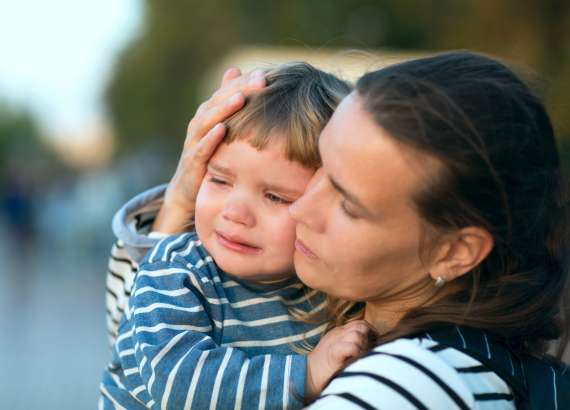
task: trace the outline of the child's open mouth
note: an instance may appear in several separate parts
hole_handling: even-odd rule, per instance
[[[261,248],[248,244],[244,242],[239,238],[234,237],[230,237],[221,233],[216,231],[216,237],[219,243],[226,248],[240,253],[249,254],[257,254],[261,252]]]

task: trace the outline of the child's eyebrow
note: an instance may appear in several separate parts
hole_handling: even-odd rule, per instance
[[[289,188],[281,185],[264,182],[263,184],[265,189],[269,190],[270,191],[276,191],[280,193],[282,193],[286,195],[296,196],[300,196],[304,193],[304,189],[301,189]]]
[[[230,169],[219,164],[217,164],[210,162],[207,167],[217,172],[224,174],[228,174],[233,175],[233,173]]]

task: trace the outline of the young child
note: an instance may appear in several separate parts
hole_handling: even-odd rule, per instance
[[[316,139],[341,98],[350,91],[348,84],[307,64],[300,63],[279,67],[266,75],[268,86],[227,122],[228,134],[211,159],[196,200],[195,231],[163,239],[150,251],[139,266],[124,316],[119,326],[111,362],[102,378],[100,408],[155,409],[220,408],[301,408],[305,388],[308,360],[296,347],[306,342],[314,346],[325,329],[326,323],[306,323],[298,319],[299,315],[315,312],[324,306],[324,296],[308,289],[296,279],[293,264],[295,225],[288,213],[288,205],[300,196],[320,162]],[[115,263],[126,263],[120,258],[115,258]],[[334,343],[334,335],[327,342]]]

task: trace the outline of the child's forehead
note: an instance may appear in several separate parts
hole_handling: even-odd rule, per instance
[[[272,183],[293,186],[297,183],[304,183],[306,178],[314,173],[314,170],[304,166],[298,162],[289,160],[286,155],[284,142],[280,139],[270,140],[262,149],[256,148],[246,141],[242,140],[236,140],[228,144],[222,143],[210,161],[209,166],[212,170],[236,176],[244,176],[270,184]]]
[[[210,161],[221,161],[234,164],[239,162],[239,159],[263,162],[267,160],[268,164],[280,165],[295,164],[297,163],[288,159],[286,153],[286,142],[281,138],[269,138],[261,148],[251,140],[247,138],[242,138],[227,142],[222,142]]]
[[[292,133],[285,124],[270,123],[265,120],[263,121],[249,121],[249,122],[230,129],[227,134],[232,133],[232,138],[223,141],[228,145],[239,141],[247,143],[256,148],[263,147],[264,148],[270,144],[272,148],[279,147],[285,148],[287,140],[294,137]]]

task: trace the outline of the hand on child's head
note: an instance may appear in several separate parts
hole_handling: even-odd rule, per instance
[[[265,87],[265,74],[260,69],[246,75],[242,75],[241,71],[235,67],[229,69],[224,73],[220,88],[206,101],[200,105],[194,116],[189,123],[182,153],[176,171],[169,184],[165,197],[164,203],[160,210],[153,226],[154,230],[166,233],[177,233],[183,231],[188,221],[192,219],[195,207],[195,201],[199,187],[205,172],[207,162],[223,138],[225,131],[224,121],[242,107],[247,96]]]

